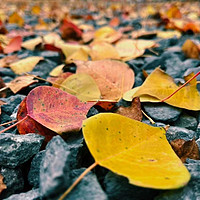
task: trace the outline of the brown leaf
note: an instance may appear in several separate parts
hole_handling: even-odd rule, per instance
[[[18,60],[18,59],[17,55],[10,55],[12,56],[7,56],[1,59],[0,60],[0,67],[9,67],[10,64]]]
[[[182,139],[178,139],[171,141],[171,145],[176,154],[177,154],[182,161],[183,162],[185,162],[187,158],[198,160],[200,159],[199,151],[197,143],[196,144],[194,137],[192,140],[186,141]]]
[[[18,77],[11,81],[8,85],[8,86],[14,94],[15,93],[16,93],[22,89],[29,86],[30,85],[34,83],[38,82],[38,80],[32,80],[35,78],[31,76],[21,76],[19,77]]]
[[[2,78],[0,76],[0,89],[6,87],[6,86]],[[6,93],[7,95],[6,90],[2,90],[4,91],[0,92],[0,98],[2,98],[6,97]]]
[[[4,184],[3,179],[4,178],[0,173],[0,195],[2,191],[8,187]]]
[[[116,113],[130,118],[133,119],[140,121],[141,121],[143,116],[142,113],[141,109],[141,105],[140,101],[138,97],[137,97],[133,99],[131,105],[132,106],[127,107],[121,106],[114,112]]]
[[[189,58],[199,59],[200,57],[200,50],[198,46],[199,45],[194,44],[196,43],[194,42],[193,41],[188,39],[189,40],[186,40],[182,47],[182,51],[184,52],[185,56],[187,56]]]

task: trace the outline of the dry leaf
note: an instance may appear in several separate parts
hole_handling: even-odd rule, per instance
[[[129,91],[124,94],[123,99],[128,101],[132,101],[132,98],[137,97],[142,97],[146,98],[146,101],[151,101],[152,97],[154,101],[154,102],[166,98],[178,89],[178,87],[175,83],[172,77],[171,77],[159,68],[156,68],[146,79],[142,86],[133,89]],[[200,95],[198,91],[196,86],[197,82],[195,78],[193,81],[192,81],[186,86],[176,93],[170,98],[165,101],[167,103],[173,106],[183,108],[190,110],[200,110]],[[191,73],[189,76],[185,77],[185,81],[187,78],[187,80],[193,76]],[[143,100],[139,99],[144,102],[144,98]],[[150,99],[147,98],[150,97]]]
[[[122,115],[126,117],[128,117],[135,120],[141,121],[143,116],[142,113],[141,109],[141,105],[140,101],[138,97],[137,97],[133,99],[131,105],[128,107],[121,106],[114,112],[121,115]]]
[[[18,57],[17,55],[10,55],[12,56],[7,56],[1,59],[0,60],[0,67],[9,67],[11,63],[15,62],[20,59]]]
[[[91,48],[90,55],[92,59],[92,60],[96,60],[111,59],[118,59],[120,58],[118,53],[116,49],[110,44],[102,41],[97,41],[99,42],[95,42],[91,44]]]
[[[8,45],[3,49],[3,50],[5,54],[12,53],[16,51],[17,51],[21,50],[22,38],[21,36],[17,36],[13,38],[12,38]]]
[[[31,72],[37,64],[39,61],[43,60],[43,57],[35,56],[30,56],[32,57],[28,57],[20,60],[11,64],[10,63],[10,68],[17,74],[21,74],[27,72]]]
[[[197,44],[194,44],[196,43],[189,39],[187,40],[186,40],[182,47],[182,51],[184,52],[185,56],[187,56],[189,58],[200,59],[200,49]]]
[[[89,118],[83,122],[82,130],[87,145],[96,162],[100,165],[120,175],[122,175],[128,178],[130,183],[139,186],[158,189],[173,189],[182,187],[186,185],[190,179],[190,175],[186,167],[182,163],[172,149],[166,138],[165,129],[160,127],[153,127],[144,123],[116,114],[110,113],[101,113]]]
[[[32,80],[35,78],[31,76],[21,76],[19,77],[18,77],[13,80],[9,83],[7,85],[11,90],[14,94],[21,90],[22,89],[29,86],[30,85],[34,83],[38,82],[38,80]]]
[[[0,76],[0,89],[3,88],[7,87],[6,86],[2,78]],[[6,97],[6,94],[7,96],[6,90],[2,90],[4,91],[0,92],[0,98],[2,98]]]
[[[66,62],[71,62],[75,60],[87,61],[88,59],[88,53],[83,49],[81,48],[66,58]]]
[[[23,26],[24,24],[24,19],[16,12],[15,12],[9,16],[9,18],[8,22],[10,23],[14,23],[20,26]]]
[[[75,64],[77,65],[77,69],[76,73],[86,73],[90,75],[95,81],[100,89],[102,98],[108,100],[115,100],[113,101],[119,100],[124,92],[124,91],[128,91],[133,86],[134,82],[134,73],[132,69],[130,69],[128,65],[124,63],[119,61],[109,60],[101,60],[99,61],[86,61],[88,62],[76,61]]]
[[[0,174],[0,195],[2,191],[8,187],[6,185],[3,181],[4,177]]]
[[[199,149],[197,144],[194,139],[187,141],[186,141],[182,139],[177,139],[170,142],[170,143],[172,147],[175,152],[179,157],[182,161],[183,162],[185,162],[187,158],[198,160],[200,159]]]
[[[33,51],[37,45],[40,45],[38,44],[42,43],[42,38],[40,37],[35,38],[30,40],[28,40],[22,43],[22,47],[28,49],[28,50],[32,50]]]
[[[60,65],[56,67],[51,71],[49,75],[52,76],[56,76],[54,77],[61,75],[63,72],[63,70],[62,70],[65,65],[63,64]]]

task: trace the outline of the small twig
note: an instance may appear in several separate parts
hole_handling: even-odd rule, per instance
[[[6,86],[2,88],[1,87],[0,92],[2,92],[6,90],[10,88],[7,86]]]
[[[27,116],[22,119],[18,121],[14,124],[6,128],[1,131],[0,130],[0,134],[16,126],[20,123],[28,118],[28,116]]]
[[[16,119],[2,124],[0,124],[0,126],[2,126],[18,121]]]
[[[142,110],[141,110],[144,116],[153,124],[154,124],[156,123],[152,120],[154,119],[152,119]]]
[[[169,99],[170,98],[181,89],[187,84],[195,78],[200,74],[200,72],[199,72],[192,77],[186,82],[182,85],[175,91],[170,95],[167,97],[161,100],[161,102],[163,102]]]
[[[151,48],[148,49],[148,50],[158,56],[160,54]]]
[[[84,177],[88,173],[99,164],[96,162],[94,163],[85,170],[76,180],[63,194],[58,200],[63,200],[75,187]]]

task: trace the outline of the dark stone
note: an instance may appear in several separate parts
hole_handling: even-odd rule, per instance
[[[194,71],[192,70],[196,71],[196,73],[199,71],[200,69],[200,68],[200,67],[197,66],[199,66],[200,64],[200,60],[194,59],[187,59],[183,62],[184,64],[186,69],[190,70],[188,71]],[[197,69],[199,68],[199,69],[198,71]]]
[[[31,165],[28,175],[28,180],[29,184],[35,188],[38,188],[39,186],[40,170],[40,165],[43,157],[45,153],[44,149],[43,151],[38,152],[34,157],[31,163]]]
[[[133,65],[137,67],[137,68],[141,68],[143,66],[144,62],[144,60],[140,58],[138,58],[128,61],[129,66],[130,65]]]
[[[39,56],[41,56],[45,58],[46,59],[52,60],[53,61],[57,63],[58,65],[61,64],[61,57],[59,52],[51,51],[45,51],[41,52]]]
[[[95,115],[99,113],[97,109],[93,107],[91,107],[88,112],[87,114],[87,118],[88,118]]]
[[[7,187],[0,195],[0,199],[6,198],[13,194],[21,192],[24,188],[24,180],[22,174],[22,172],[20,168],[10,169],[11,168],[0,167],[0,174],[2,174],[4,178],[3,180]]]
[[[25,97],[25,95],[16,94],[16,95],[11,96],[8,98],[2,98],[0,99],[4,101],[8,104],[5,104],[1,106],[2,112],[4,112],[9,115],[11,115],[16,107],[18,106]]]
[[[40,135],[31,133],[24,135],[16,135],[8,133],[4,133],[0,134],[0,166],[10,167],[13,168],[29,160],[32,156],[38,152],[41,146],[44,139],[44,137]]]
[[[108,172],[104,180],[105,190],[110,200],[121,200],[119,199],[126,200],[153,200],[156,195],[157,195],[158,191],[156,190],[140,187],[139,187],[129,184],[128,179],[122,176],[120,176],[111,172]]]
[[[189,130],[185,128],[174,126],[170,126],[166,133],[166,136],[169,141],[171,141],[177,139],[191,140],[192,139],[195,137],[195,132],[191,130]]]
[[[197,122],[196,118],[185,113],[181,114],[177,121],[175,121],[173,125],[176,126],[182,127],[185,128],[192,130],[196,130],[197,126]]]
[[[14,72],[9,68],[7,68],[1,67],[0,70],[0,76],[2,77],[7,76],[15,78],[14,77],[16,76]]]
[[[142,68],[143,69],[145,70],[154,69],[160,65],[160,58],[155,56],[150,56],[152,57],[145,58],[145,63]]]
[[[187,69],[187,70],[184,74],[184,76],[186,76],[193,72],[194,73],[196,74],[197,73],[200,71],[200,65],[199,67],[193,68],[191,68]],[[197,76],[196,78],[199,82],[200,80],[200,76]]]
[[[142,85],[144,81],[142,80],[144,79],[142,79],[140,74],[138,74],[135,78],[134,87],[137,87]]]
[[[69,158],[70,152],[68,146],[63,139],[59,136],[55,136],[47,145],[46,150],[42,159],[40,167],[40,194],[42,197],[51,198],[60,194],[69,186],[71,182],[70,179],[70,165]]]
[[[35,189],[31,190],[25,193],[16,194],[12,195],[8,198],[4,199],[7,200],[38,200],[42,199],[40,197],[39,189]]]
[[[4,83],[8,83],[12,81],[14,79],[9,76],[5,76],[1,79],[3,79]]]
[[[164,103],[143,103],[144,109],[147,115],[149,115],[153,120],[163,122],[172,122],[177,120],[180,115],[182,110],[179,108],[174,107]]]
[[[97,180],[96,175],[91,172],[87,174],[76,187],[76,188],[73,189],[65,199],[68,200],[107,200],[107,197],[105,193],[102,189],[100,185]],[[82,169],[73,170],[71,175],[73,182],[78,178],[78,176],[86,169],[80,168]]]
[[[194,161],[194,160],[188,164],[186,164],[186,166],[188,169],[191,175],[191,179],[187,186],[184,187],[179,189],[173,190],[171,190],[167,192],[162,192],[164,193],[155,198],[155,200],[199,200],[200,198],[200,161]]]

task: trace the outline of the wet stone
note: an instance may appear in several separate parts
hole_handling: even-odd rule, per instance
[[[105,177],[104,182],[105,190],[110,200],[118,200],[122,199],[129,200],[153,200],[156,195],[157,195],[158,191],[156,190],[140,187],[139,187],[129,184],[128,179],[124,177],[118,175],[111,172],[108,172],[106,176]]]
[[[172,122],[177,120],[180,115],[182,110],[179,108],[174,107],[164,103],[143,103],[144,109],[147,115],[149,115],[153,120],[163,122],[168,122],[166,123]]]
[[[43,157],[45,153],[44,149],[43,151],[38,152],[34,157],[31,163],[30,169],[28,175],[28,180],[29,184],[35,188],[38,188],[39,186],[40,170],[40,165]]]
[[[166,136],[169,141],[176,140],[174,139],[179,139],[190,140],[194,138],[196,134],[194,131],[184,128],[175,126],[170,126],[166,133]]]
[[[22,174],[22,172],[20,168],[10,169],[11,168],[0,167],[0,174],[2,174],[4,178],[3,180],[7,187],[0,195],[0,199],[3,199],[8,197],[13,194],[21,192],[24,188],[24,180]]]
[[[42,159],[40,167],[40,195],[45,198],[52,198],[63,192],[70,184],[70,165],[69,158],[70,152],[68,146],[63,139],[59,136],[55,136],[46,146],[46,150]]]
[[[0,166],[15,168],[17,166],[27,161],[34,155],[38,152],[41,146],[44,139],[44,137],[40,135],[31,133],[24,135],[16,135],[8,133],[4,133],[0,134]]]
[[[31,190],[25,193],[16,194],[12,195],[8,198],[4,199],[7,200],[38,200],[42,199],[40,197],[39,189],[35,189]]]

